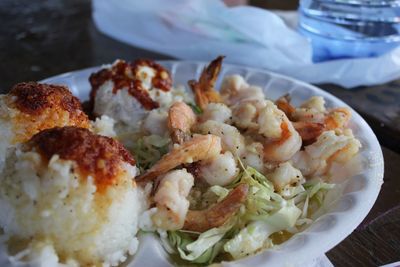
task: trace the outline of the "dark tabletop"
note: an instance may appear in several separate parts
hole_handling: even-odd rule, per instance
[[[111,62],[118,58],[130,60],[141,57],[156,59],[169,59],[170,57],[141,49],[128,46],[113,40],[99,33],[94,26],[91,20],[91,8],[89,0],[51,0],[46,1],[20,0],[0,0],[0,93],[6,93],[12,85],[18,82],[32,80],[39,80],[57,74]],[[357,88],[353,90],[348,90],[332,85],[318,85],[342,99],[359,112],[367,121],[373,129],[381,143],[385,161],[385,172],[384,183],[379,197],[373,208],[365,220],[353,233],[337,246],[326,254],[335,266],[377,266],[400,260],[400,80],[377,86]],[[283,9],[289,8],[280,1],[265,1],[268,8],[271,3],[277,2],[277,7]],[[252,1],[257,5],[262,5],[263,1]],[[287,2],[292,4],[297,2],[292,0]]]

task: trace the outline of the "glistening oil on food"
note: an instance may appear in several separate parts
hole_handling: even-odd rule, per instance
[[[176,264],[208,265],[215,262],[237,260],[277,246],[308,227],[320,214],[329,199],[327,195],[335,186],[337,173],[344,167],[356,163],[361,145],[350,129],[351,111],[344,107],[326,107],[324,99],[316,94],[296,107],[292,103],[290,94],[271,100],[258,84],[248,84],[241,75],[219,76],[223,57],[218,57],[205,67],[200,76],[182,85],[174,84],[169,71],[151,60],[137,60],[130,63],[120,60],[89,76],[91,87],[89,109],[85,114],[78,99],[64,86],[29,82],[15,85],[8,94],[0,96],[0,121],[1,125],[0,156],[0,197],[2,238],[15,261],[46,264],[50,266],[120,266],[134,256],[140,246],[137,236],[140,232],[153,233]],[[215,84],[218,78],[223,80],[219,89]]]

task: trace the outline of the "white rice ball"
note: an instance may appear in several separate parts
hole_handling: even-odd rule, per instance
[[[114,119],[116,123],[115,129],[117,133],[138,132],[143,128],[143,121],[150,111],[158,110],[165,113],[173,103],[177,101],[186,101],[188,96],[182,88],[172,88],[172,80],[168,70],[153,61],[140,59],[130,63],[128,63],[122,60],[118,60],[112,65],[97,72],[92,74],[89,80],[92,86],[91,98],[94,115],[99,116],[106,115]]]
[[[143,108],[140,102],[129,94],[128,90],[119,90],[114,93],[113,91],[114,85],[113,81],[108,81],[99,87],[99,88],[94,99],[94,113],[99,116],[104,115],[113,118],[116,122],[121,124],[125,127],[124,131],[130,129],[127,131],[135,131],[141,127],[141,120],[144,118],[148,111]]]
[[[65,127],[46,130],[34,136],[29,142],[19,146],[7,157],[6,166],[0,178],[0,225],[6,235],[19,240],[29,240],[29,252],[25,259],[37,259],[45,250],[53,249],[60,263],[77,262],[81,265],[114,266],[126,260],[129,254],[134,254],[138,245],[136,237],[140,209],[143,205],[139,197],[140,193],[134,181],[137,170],[129,153],[115,140],[94,134],[84,128]]]

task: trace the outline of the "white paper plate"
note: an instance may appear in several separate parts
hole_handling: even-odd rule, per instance
[[[257,255],[233,262],[223,262],[222,266],[300,266],[304,263],[323,254],[340,242],[354,230],[362,221],[372,207],[379,193],[383,180],[383,158],[381,149],[376,137],[371,129],[358,113],[352,110],[353,114],[351,127],[355,135],[360,141],[362,145],[360,152],[362,159],[362,173],[348,179],[342,186],[341,196],[328,208],[327,212],[317,219],[308,229],[294,236],[286,242],[272,250],[267,250]],[[328,107],[347,106],[344,102],[322,90],[309,84],[287,77],[266,71],[231,65],[224,63],[220,77],[230,74],[241,74],[249,83],[261,86],[268,98],[275,99],[286,93],[291,93],[293,104],[298,105],[303,101],[314,95],[324,96]],[[127,266],[171,266],[169,258],[157,240],[153,235],[148,234],[141,237],[140,249]],[[96,67],[59,75],[43,80],[42,82],[67,85],[76,96],[83,100],[87,100],[89,95],[90,87],[88,80],[89,75],[101,67]],[[198,77],[205,63],[177,61],[161,61],[160,63],[170,70],[175,84],[181,84],[186,85],[188,80]],[[18,266],[5,257],[4,250],[0,262],[0,266]]]

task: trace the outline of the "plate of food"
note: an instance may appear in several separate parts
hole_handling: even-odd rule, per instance
[[[215,264],[226,266],[304,266],[309,261],[325,253],[351,233],[369,212],[379,193],[383,180],[383,158],[380,146],[372,130],[360,115],[339,99],[314,86],[271,72],[239,66],[224,64],[221,56],[209,63],[182,61],[155,61],[140,59],[130,62],[118,60],[111,64],[68,73],[45,79],[39,83],[29,82],[16,84],[7,95],[0,96],[0,118],[2,137],[0,144],[0,230],[0,266],[201,266]]]

